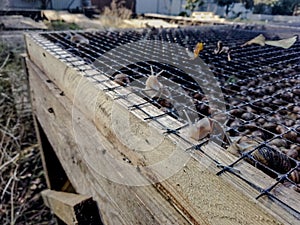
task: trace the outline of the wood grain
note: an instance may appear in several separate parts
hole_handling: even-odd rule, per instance
[[[97,206],[93,200],[91,196],[87,196],[70,193],[62,192],[55,191],[47,189],[41,193],[44,202],[47,207],[51,208],[52,212],[68,225],[83,225],[87,224],[92,225],[100,225],[102,224]]]
[[[117,85],[98,72],[93,78],[85,76],[58,59],[54,52],[50,54],[31,37],[25,36],[30,57],[36,66],[29,62],[31,68],[35,67],[35,77],[43,77],[32,79],[31,87],[39,101],[34,105],[38,105],[36,113],[54,146],[57,139],[61,139],[59,144],[55,148],[60,160],[66,164],[65,169],[75,189],[80,192],[93,192],[96,199],[100,189],[109,196],[101,196],[105,203],[97,200],[104,210],[107,223],[112,224],[105,208],[111,206],[115,213],[121,210],[125,224],[135,224],[139,222],[146,224],[151,224],[155,222],[170,221],[162,224],[174,223],[179,224],[189,223],[196,224],[274,224],[288,223],[293,224],[297,219],[287,213],[268,199],[258,201],[254,198],[260,193],[253,189],[230,173],[225,173],[219,177],[214,174],[220,169],[202,154],[196,151],[184,152],[190,146],[174,135],[164,135],[163,126],[152,121],[148,122],[144,120],[147,116],[143,112],[136,110],[129,112],[128,107],[133,103],[144,102],[138,96],[130,95],[130,99],[124,99],[114,100],[115,95],[109,92],[104,91],[108,87]],[[264,187],[273,182],[258,170],[244,162],[238,165],[238,169],[246,178],[256,182]],[[205,150],[221,162],[226,164],[235,160],[234,156],[230,156],[218,147],[208,145]],[[131,183],[138,182],[151,182],[148,186],[135,187],[115,184],[111,180]],[[181,123],[171,118],[163,118],[159,121],[172,128],[180,127]],[[80,161],[80,166],[75,171],[69,167],[73,166],[69,154],[73,154],[77,161]],[[119,162],[123,160],[136,168],[121,166],[117,163],[113,165],[108,155]],[[82,181],[87,183],[85,188],[75,179],[75,175],[82,173],[86,174]],[[40,86],[45,85],[45,80],[49,80],[53,83],[46,83],[47,87],[54,84],[51,91],[39,90]],[[155,107],[149,106],[147,110],[159,113]],[[50,116],[46,108],[53,107],[53,112]],[[45,98],[39,96],[47,96],[50,102],[46,104]],[[119,95],[128,91],[120,88]],[[62,98],[57,92],[62,92],[66,95]],[[132,201],[128,203],[129,194]],[[102,177],[110,177],[109,181]],[[51,50],[51,43],[47,44]],[[156,167],[152,165],[161,165]]]
[[[37,116],[43,128],[47,133],[48,138],[63,166],[72,184],[78,193],[85,195],[92,195],[99,205],[100,211],[105,224],[137,224],[141,223],[150,224],[173,224],[178,222],[181,224],[189,224],[168,202],[166,202],[153,186],[135,187],[115,183],[105,178],[105,174],[97,173],[90,163],[88,156],[98,155],[97,159],[98,169],[102,169],[107,171],[116,169],[110,163],[105,156],[105,150],[109,150],[112,145],[103,138],[100,133],[95,138],[93,124],[88,120],[84,116],[80,111],[76,112],[76,120],[72,122],[72,112],[77,111],[66,97],[60,95],[61,91],[52,83],[47,83],[47,77],[31,63],[28,60],[27,64],[30,72],[30,86],[35,88],[31,88],[34,107],[34,112]],[[78,133],[75,137],[73,133],[75,126]],[[122,171],[119,171],[118,175],[122,175]],[[104,168],[109,166],[109,170]],[[88,155],[83,154],[88,153]]]

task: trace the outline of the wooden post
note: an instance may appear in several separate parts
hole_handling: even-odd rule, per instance
[[[87,196],[69,193],[63,192],[59,192],[50,190],[46,190],[42,192],[42,196],[45,204],[48,207],[64,222],[69,225],[101,225],[102,223],[99,214],[96,202],[93,201],[91,196]]]

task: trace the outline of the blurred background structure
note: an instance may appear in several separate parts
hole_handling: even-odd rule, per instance
[[[0,2],[0,7],[1,11],[18,10],[39,10],[43,9],[52,10],[67,10],[73,12],[82,12],[91,8],[99,10],[100,13],[104,11],[105,7],[111,6],[112,2],[116,2],[116,4],[121,5],[133,12],[133,14],[154,13],[170,15],[189,15],[194,11],[207,11],[223,17],[230,18],[254,19],[259,17],[252,15],[256,14],[271,15],[281,15],[296,16],[300,14],[299,6],[300,4],[300,0],[150,0],[99,0],[34,0],[30,1],[24,0],[5,0]],[[270,17],[259,16],[266,20],[270,20]]]

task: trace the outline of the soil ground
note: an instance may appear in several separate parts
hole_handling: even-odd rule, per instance
[[[22,31],[2,31],[0,34],[0,224],[4,225],[13,224],[19,225],[30,224],[56,224],[56,221],[48,208],[43,203],[40,192],[46,188],[46,184],[43,170],[32,119],[30,103],[27,90],[26,76],[21,64],[21,58],[19,54],[25,52],[25,50]]]

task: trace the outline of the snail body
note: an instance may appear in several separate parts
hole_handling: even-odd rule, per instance
[[[164,72],[163,70],[158,73],[159,74],[154,75],[154,72],[152,66],[151,67],[151,75],[147,78],[144,91],[148,96],[152,98],[157,97],[161,98],[162,97],[170,98],[171,96],[171,95],[168,89],[160,82],[159,83],[158,76],[163,72]]]
[[[184,112],[188,120],[188,123],[189,125],[187,129],[187,135],[191,138],[198,141],[206,137],[212,132],[213,128],[213,124],[211,120],[209,118],[205,117],[198,121],[194,123],[193,123],[188,115],[184,109]]]

